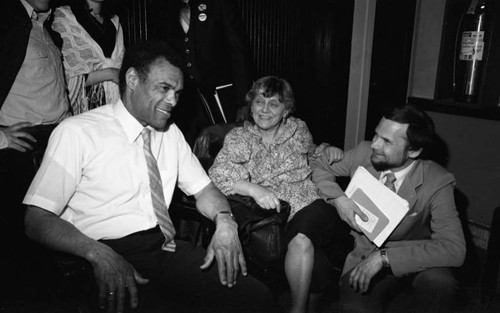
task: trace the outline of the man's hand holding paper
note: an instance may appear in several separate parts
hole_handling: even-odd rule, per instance
[[[342,196],[333,200],[334,205],[337,209],[337,211],[342,220],[346,222],[350,227],[356,231],[361,233],[362,231],[358,225],[357,220],[359,219],[363,221],[368,221],[368,218],[359,207],[355,202],[346,196]]]

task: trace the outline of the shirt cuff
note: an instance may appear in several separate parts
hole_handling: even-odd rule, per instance
[[[1,129],[0,131],[0,149],[4,149],[8,147],[8,141],[7,137],[3,131]]]

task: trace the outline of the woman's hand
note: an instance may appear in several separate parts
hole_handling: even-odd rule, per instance
[[[275,195],[273,191],[268,188],[259,185],[245,180],[240,180],[235,183],[233,187],[235,193],[245,196],[249,196],[253,198],[259,206],[265,209],[275,209],[280,213],[280,203],[279,198]]]
[[[254,199],[259,206],[265,209],[276,209],[278,213],[279,211],[280,213],[280,203],[279,199],[274,193],[274,192],[267,188],[255,184],[253,189],[251,193],[252,198]]]

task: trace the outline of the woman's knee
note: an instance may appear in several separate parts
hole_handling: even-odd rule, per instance
[[[299,233],[289,242],[288,247],[289,251],[305,253],[310,252],[308,253],[313,253],[314,251],[314,247],[312,241],[305,235],[301,233]]]

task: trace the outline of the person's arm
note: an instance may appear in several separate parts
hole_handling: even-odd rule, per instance
[[[58,125],[52,133],[41,165],[23,201],[28,206],[25,218],[25,227],[28,237],[51,248],[79,256],[89,261],[92,265],[99,290],[100,306],[108,306],[109,312],[122,308],[126,291],[130,294],[131,305],[136,306],[137,300],[136,283],[146,283],[122,258],[106,246],[81,233],[74,225],[60,218],[66,207],[79,185],[83,172],[83,148],[89,143],[82,134],[85,130],[66,120]],[[128,291],[124,285],[128,285]]]
[[[342,220],[349,224],[351,228],[358,232],[362,232],[355,219],[355,215],[358,215],[363,221],[367,221],[368,217],[364,214],[354,201],[348,198],[340,187],[336,182],[336,177],[345,177],[351,175],[351,169],[357,165],[362,164],[362,156],[368,153],[369,146],[364,142],[356,148],[346,152],[342,160],[338,162],[331,164],[328,156],[322,155],[316,158],[312,158],[310,164],[313,171],[312,175],[312,179],[318,188],[320,196],[328,202],[334,205],[337,209],[337,211]]]
[[[0,150],[10,148],[21,152],[25,152],[33,149],[31,143],[36,143],[37,140],[30,134],[26,132],[22,131],[23,128],[33,126],[33,124],[26,122],[21,122],[13,125],[9,127],[0,128]]]
[[[385,254],[385,250],[376,249],[354,267],[349,273],[349,283],[352,288],[361,293],[365,293],[368,289],[372,278],[385,266],[390,268],[390,265],[387,257]]]
[[[244,180],[240,180],[233,185],[233,189],[235,193],[240,195],[252,197],[255,201],[261,208],[268,209],[276,209],[277,212],[280,212],[280,200],[272,190],[266,187]]]
[[[79,256],[85,259],[91,263],[94,271],[94,274],[99,291],[99,304],[101,308],[107,308],[109,312],[123,312],[125,295],[127,291],[130,296],[130,306],[135,309],[138,305],[138,297],[136,283],[144,284],[149,281],[143,278],[126,260],[109,247],[82,234],[78,229],[68,222],[60,218],[54,214],[36,206],[28,206],[25,217],[25,227],[28,238],[53,249],[65,252]]]
[[[249,137],[243,128],[233,128],[225,137],[223,146],[216,157],[211,167],[208,172],[210,177],[216,186],[226,195],[234,194],[233,186],[240,180],[249,181],[250,179],[250,175],[246,167],[250,159],[251,151],[251,146]]]
[[[247,269],[241,245],[238,236],[237,224],[232,218],[230,206],[226,198],[214,184],[211,183],[194,195],[196,200],[196,205],[198,209],[202,214],[215,222],[216,228],[215,232],[207,249],[207,253],[203,263],[200,268],[205,269],[209,267],[215,258],[218,266],[221,284],[231,287],[236,283],[238,273],[241,269],[242,275],[247,275]]]
[[[327,143],[323,143],[318,146],[317,146],[312,155],[312,158],[324,157],[326,161],[327,160],[330,165],[335,162],[341,161],[344,155],[344,154],[343,150],[334,146],[332,146]]]
[[[80,45],[76,46],[72,43],[76,41],[80,42],[85,42],[86,38],[79,35],[85,32],[83,26],[79,24],[75,17],[69,8],[63,6],[56,9],[54,15],[54,21],[52,24],[52,29],[60,34],[64,41],[62,52],[64,56],[64,63],[66,76],[68,80],[82,81],[78,76],[87,77],[83,79],[85,86],[93,85],[101,82],[110,81],[118,84],[118,76],[119,68],[112,67],[93,70],[94,68],[103,66],[103,62],[96,64],[97,56],[93,55],[89,57],[82,53],[82,48],[87,53],[91,51],[92,47],[88,43],[84,46]],[[121,34],[119,29],[117,29],[117,34]],[[68,85],[73,85],[73,82]]]
[[[243,128],[237,128],[232,130],[226,135],[223,146],[216,157],[212,166],[209,171],[209,175],[215,184],[225,195],[236,194],[247,196],[251,196],[260,207],[267,209],[275,209],[280,210],[280,203],[278,197],[270,189],[251,182],[249,172],[246,167],[250,159],[252,145],[248,136]]]
[[[105,68],[97,70],[96,70],[89,72],[85,83],[86,86],[94,85],[95,84],[106,81],[110,81],[116,84],[118,84],[118,79],[119,69],[115,68]]]

